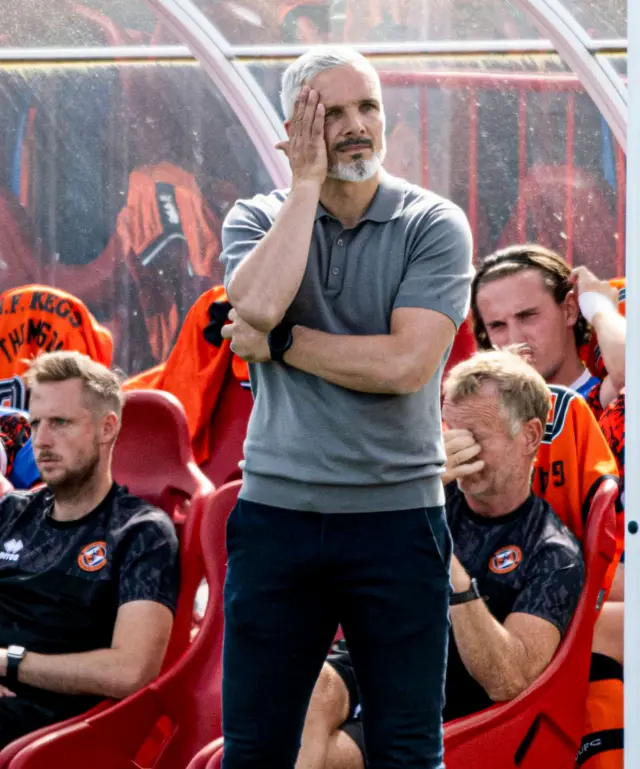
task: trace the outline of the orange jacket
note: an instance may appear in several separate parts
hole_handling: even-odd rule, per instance
[[[164,360],[168,355],[184,316],[183,307],[188,307],[201,291],[197,278],[212,278],[220,250],[216,217],[204,200],[194,176],[169,162],[135,169],[130,175],[127,205],[118,215],[115,236],[117,247],[135,283],[147,330],[152,353],[156,360]]]
[[[220,340],[219,348],[205,339],[205,328],[221,324],[229,309],[223,305],[227,300],[223,287],[217,286],[204,293],[188,313],[175,345],[166,362],[127,380],[124,384],[124,389],[160,389],[173,393],[182,403],[186,412],[195,459],[199,465],[205,462],[209,455],[211,419],[228,370],[232,366],[234,374],[240,380],[248,380],[248,372],[246,364],[231,352],[228,340]],[[210,309],[214,303],[222,304],[223,314],[213,319]]]

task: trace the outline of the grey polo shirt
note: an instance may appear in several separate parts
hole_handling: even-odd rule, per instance
[[[281,363],[269,362],[250,366],[251,384],[255,399],[244,448],[245,458],[242,498],[282,508],[325,513],[371,512],[421,508],[445,503],[440,477],[445,459],[441,429],[440,388],[444,359],[430,381],[418,392],[407,395],[379,395],[352,391]],[[385,173],[371,205],[355,228],[347,229],[320,205],[317,211],[307,266],[298,294],[285,315],[287,321],[333,334],[364,335],[389,334],[392,310],[402,307],[427,308],[447,315],[458,327],[467,315],[472,271],[472,236],[463,210],[443,198]],[[288,191],[277,191],[238,202],[228,215],[222,233],[226,286],[236,268],[266,234],[279,213]]]

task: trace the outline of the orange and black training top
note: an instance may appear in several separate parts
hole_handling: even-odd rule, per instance
[[[581,396],[568,388],[550,384],[552,403],[542,442],[538,450],[534,470],[532,489],[535,494],[546,499],[554,511],[573,533],[582,541],[594,495],[603,481],[608,478],[619,479],[616,460],[590,408]],[[622,508],[618,505],[616,531],[617,547],[616,554],[607,574],[606,587],[610,585],[624,547],[624,517]]]

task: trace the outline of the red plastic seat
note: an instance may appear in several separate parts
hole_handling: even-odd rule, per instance
[[[25,746],[6,767],[10,769],[84,769],[89,759],[92,769],[179,769],[186,766],[195,754],[221,734],[221,667],[223,622],[222,593],[226,564],[225,534],[227,517],[235,503],[240,486],[238,481],[218,489],[207,498],[200,529],[200,547],[185,554],[188,561],[202,564],[209,587],[209,599],[200,631],[184,655],[163,675],[143,690],[102,713],[83,717],[68,727],[59,728]]]
[[[214,487],[194,461],[185,413],[177,398],[169,393],[156,390],[132,390],[126,394],[121,431],[114,450],[113,475],[119,483],[128,487],[130,491],[164,509],[178,522],[182,520],[181,516],[187,511],[190,500],[197,496],[209,493]]]
[[[616,516],[614,506],[618,491],[616,482],[608,479],[600,487],[593,499],[583,543],[586,571],[586,582],[576,612],[565,637],[554,659],[537,681],[515,700],[445,726],[445,750],[448,769],[493,769],[497,766],[503,769],[573,769],[584,728],[586,700],[594,624],[603,598],[602,587],[607,569],[616,552]]]
[[[238,466],[243,457],[243,447],[249,418],[253,404],[253,397],[249,388],[243,387],[230,366],[220,392],[219,398],[211,418],[211,442],[209,459],[200,467],[206,476],[217,486],[241,478],[241,472]]]

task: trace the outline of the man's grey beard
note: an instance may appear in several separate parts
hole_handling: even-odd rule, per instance
[[[373,153],[372,157],[368,160],[363,158],[353,159],[349,162],[339,162],[332,165],[329,170],[327,176],[332,179],[338,180],[344,182],[364,182],[371,178],[379,171],[382,166],[386,152],[384,147],[382,151]]]

